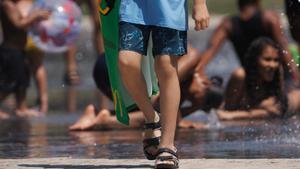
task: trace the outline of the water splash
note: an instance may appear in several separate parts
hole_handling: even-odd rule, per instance
[[[222,126],[217,115],[217,110],[215,109],[211,109],[208,115],[208,127],[211,129],[218,129],[222,128]]]

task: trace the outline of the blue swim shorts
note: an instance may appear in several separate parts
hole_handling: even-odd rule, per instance
[[[123,50],[127,50],[136,52],[143,55],[147,55],[147,49],[150,32],[152,32],[153,48],[153,56],[164,55],[177,56],[181,56],[187,53],[187,31],[181,31],[173,29],[163,27],[144,25],[136,24],[125,22],[120,22],[119,31],[120,38],[119,41],[119,51]]]

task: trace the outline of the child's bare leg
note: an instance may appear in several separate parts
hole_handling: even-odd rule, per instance
[[[43,113],[47,113],[48,109],[48,95],[47,76],[45,67],[43,63],[43,53],[41,52],[33,52],[29,54],[30,56],[30,61],[31,69],[38,91],[39,110],[40,111]]]
[[[48,111],[48,93],[47,78],[46,71],[44,66],[42,66],[38,68],[36,72],[36,80],[39,82],[36,82],[37,84],[39,95],[40,106],[39,111],[41,111],[43,113],[47,113]]]
[[[133,98],[136,102],[138,106],[144,114],[146,118],[146,122],[148,123],[156,121],[155,120],[155,115],[154,110],[150,101],[148,98],[147,89],[144,77],[143,77],[141,69],[141,64],[142,56],[139,54],[135,52],[129,51],[120,51],[119,54],[119,67],[122,79],[126,88],[130,93]]]
[[[77,71],[76,54],[76,50],[77,50],[76,46],[70,46],[66,53],[65,53],[66,71],[66,79],[70,85],[76,85],[80,83],[80,76],[79,76]]]
[[[141,66],[142,55],[135,52],[127,51],[119,51],[119,67],[121,74],[121,76],[125,86],[140,109],[144,114],[146,123],[154,123],[159,122],[159,116],[155,113],[152,105],[150,99],[148,99],[147,89],[145,80],[142,73]],[[147,129],[144,133],[144,137],[143,144],[145,154],[148,159],[153,158],[157,151],[157,147],[145,141],[152,138],[158,138],[161,134],[160,130],[154,129]],[[151,153],[151,157],[147,156]]]
[[[163,134],[161,140],[160,147],[164,147],[169,148],[174,150],[174,141],[176,125],[177,115],[179,106],[180,96],[180,90],[179,81],[177,73],[177,58],[165,55],[155,57],[155,69],[158,79],[160,86],[160,105],[161,105],[160,109],[161,113],[162,129]]]

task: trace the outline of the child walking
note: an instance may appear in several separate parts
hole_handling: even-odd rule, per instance
[[[178,161],[177,150],[174,145],[174,140],[177,116],[180,99],[180,89],[177,71],[177,59],[181,56],[187,53],[187,23],[188,19],[187,0],[121,0],[120,10],[119,35],[119,68],[124,85],[145,116],[144,137],[143,144],[145,157],[150,160],[156,159],[154,167],[158,169],[163,168],[178,168]],[[141,67],[142,57],[146,56],[149,36],[152,34],[153,46],[153,55],[155,58],[155,71],[159,82],[160,92],[160,116],[154,109],[147,95],[146,83],[142,74]],[[206,5],[206,0],[194,0],[193,9],[193,18],[195,21],[195,30],[200,30],[208,27],[209,17]]]

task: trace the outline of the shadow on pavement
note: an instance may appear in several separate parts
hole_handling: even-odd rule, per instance
[[[53,169],[120,169],[128,169],[145,168],[149,168],[153,169],[155,167],[152,165],[148,165],[144,164],[140,165],[57,165],[39,164],[21,164],[17,166],[24,167],[34,167],[38,168]]]

